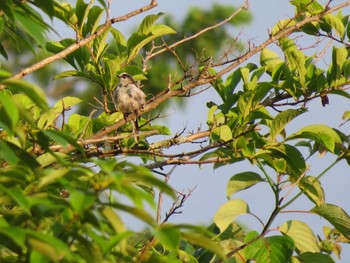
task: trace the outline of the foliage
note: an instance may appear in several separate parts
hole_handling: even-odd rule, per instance
[[[212,49],[203,59],[178,53],[178,49],[187,49],[191,37],[181,38],[170,25],[157,22],[162,14],[152,14],[145,17],[128,39],[112,25],[156,7],[156,1],[120,17],[109,18],[110,1],[86,2],[79,0],[73,5],[59,1],[47,0],[22,1],[6,0],[0,8],[0,54],[10,60],[11,48],[6,45],[10,42],[19,50],[30,50],[38,59],[36,64],[27,67],[16,73],[7,60],[0,69],[0,215],[0,257],[5,262],[247,262],[334,262],[333,255],[340,257],[342,243],[350,243],[350,217],[342,207],[327,202],[320,178],[326,175],[330,168],[342,161],[350,164],[348,135],[324,124],[305,125],[291,135],[286,132],[287,126],[307,112],[307,102],[320,98],[322,107],[329,104],[329,97],[335,95],[350,98],[347,92],[350,76],[348,41],[350,37],[349,16],[337,11],[349,6],[348,2],[334,6],[323,6],[315,1],[297,0],[290,1],[297,11],[295,17],[279,21],[272,29],[266,41],[240,54],[230,53],[237,42],[221,50]],[[178,193],[167,183],[173,170],[165,172],[167,166],[213,164],[214,169],[243,161],[248,161],[260,171],[245,171],[232,176],[225,189],[228,200],[213,217],[215,223],[207,228],[183,224],[172,224],[169,219],[181,209],[190,194]],[[208,102],[207,130],[199,130],[187,136],[180,134],[171,135],[168,127],[154,124],[148,113],[166,101],[186,94],[205,84],[210,84],[220,97],[221,103]],[[138,81],[146,80],[147,76],[153,69],[149,64],[164,66],[158,56],[169,51],[183,70],[180,76],[171,76],[161,91],[151,98],[140,113],[124,116],[115,110],[111,95],[118,82],[117,74],[126,70]],[[72,77],[84,79],[100,88],[102,101],[89,105],[89,116],[68,112],[84,102],[82,98],[67,96],[50,105],[43,87],[22,78],[50,65],[53,61],[64,61],[71,69],[56,73],[55,79]],[[326,219],[334,228],[324,227],[324,236],[317,239],[312,226],[292,217],[279,226],[274,226],[275,219],[301,196],[306,196],[314,206],[307,213]],[[265,222],[255,215],[246,201],[235,197],[238,192],[248,191],[258,183],[268,185],[275,199],[275,206]],[[296,32],[313,40],[321,36],[336,42],[331,51],[331,62],[328,68],[319,67],[317,56],[308,56],[291,35]],[[44,18],[44,14],[50,18],[59,19],[74,31],[76,38],[48,41],[47,33],[53,30]],[[326,170],[315,176],[308,174],[308,161],[317,154],[327,152],[337,158]],[[247,231],[235,221],[243,214],[259,219],[264,229]],[[214,30],[241,14],[249,6],[245,2],[240,8],[233,10],[220,22],[210,21],[206,26],[207,31]],[[147,225],[147,231],[138,233],[128,227],[123,216],[125,212]],[[210,39],[203,29],[195,28],[198,33],[191,31],[200,50]],[[164,194],[173,199],[174,203],[162,221],[159,215],[163,210],[161,201]],[[197,150],[176,152],[175,145],[196,142]],[[132,132],[130,120],[139,118],[140,133]],[[202,10],[193,9],[188,19],[200,18]],[[260,63],[244,63],[255,54],[260,54]],[[267,47],[277,42],[283,57]],[[168,136],[166,140],[155,139],[151,143],[146,139],[159,134]],[[163,38],[171,42],[164,46],[151,45]],[[224,31],[216,31],[221,39],[228,36]],[[349,120],[349,111],[343,114],[344,123]],[[220,51],[228,54],[223,60],[219,55]],[[44,50],[52,54],[42,59]],[[168,148],[175,149],[173,153],[162,151]],[[134,164],[136,159],[143,164]]]

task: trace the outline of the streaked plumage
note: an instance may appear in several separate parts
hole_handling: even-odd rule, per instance
[[[119,83],[114,91],[113,95],[115,100],[116,106],[118,110],[125,114],[136,113],[141,109],[145,103],[146,96],[140,88],[136,84],[133,78],[127,73],[122,73],[118,76],[120,79]]]
[[[122,73],[118,76],[120,80],[116,88],[113,93],[114,99],[115,104],[118,111],[122,112],[125,116],[131,113],[137,114],[144,107],[145,101],[146,96],[142,90],[138,87],[135,81],[132,76],[127,73]],[[137,121],[135,120],[133,129],[135,133],[138,130]]]

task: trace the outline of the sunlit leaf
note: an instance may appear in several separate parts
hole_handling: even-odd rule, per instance
[[[341,143],[341,141],[338,134],[332,129],[327,126],[322,124],[317,124],[319,125],[311,125],[305,126],[302,128],[297,132],[289,136],[288,139],[303,138],[314,140],[326,147],[329,151],[333,153],[335,148],[335,144],[337,143]]]
[[[33,231],[29,230],[27,230],[28,239],[27,240],[28,244],[31,248],[32,249],[37,251],[44,255],[51,260],[51,261],[56,262],[60,261],[64,256],[68,261],[68,259],[72,260],[72,258],[70,254],[70,251],[67,244],[66,244],[61,240],[57,238],[56,237],[41,233],[37,233]]]
[[[163,14],[163,13],[156,14],[158,15],[153,14],[146,16],[141,23],[138,29],[138,32],[146,35],[150,33],[153,25]]]
[[[325,16],[321,19],[321,23],[322,22],[327,24],[337,32],[341,38],[343,38],[345,34],[345,29],[344,25],[340,19],[336,16],[332,14],[329,14]]]
[[[264,48],[260,54],[260,64],[263,66],[265,66],[267,71],[272,72],[277,65],[279,65],[284,62],[279,56],[278,54],[271,50]]]
[[[216,242],[208,238],[203,235],[198,234],[194,233],[186,232],[182,232],[182,237],[189,242],[193,244],[213,252],[221,258],[226,260],[226,256],[221,246]]]
[[[302,155],[299,150],[295,147],[288,144],[283,144],[277,146],[271,145],[266,147],[266,150],[271,150],[273,153],[266,158],[272,158],[273,162],[270,162],[271,165],[279,165],[273,167],[278,171],[283,171],[283,163],[284,161],[287,165],[285,172],[289,173],[292,176],[291,179],[297,179],[302,176],[306,169],[306,164],[304,159]],[[282,170],[278,169],[282,167]]]
[[[232,132],[228,125],[222,125],[218,127],[217,127],[212,130],[212,134],[216,134],[219,139],[223,141],[229,141],[233,138],[232,136]]]
[[[129,38],[129,39],[127,43],[129,51],[129,57],[127,63],[134,59],[142,47],[156,38],[165,35],[170,34],[174,34],[177,32],[168,26],[164,25],[160,25],[156,24],[158,25],[153,25],[150,31],[151,32],[147,34],[139,33],[141,32],[135,33]]]
[[[303,222],[296,220],[291,220],[286,222],[279,227],[279,230],[284,234],[292,238],[295,243],[296,248],[302,253],[305,252],[320,252],[320,249],[315,235],[308,225]]]
[[[305,112],[305,110],[300,110],[288,109],[284,111],[283,111],[276,116],[273,120],[271,124],[271,128],[270,133],[272,140],[274,140],[291,120],[292,120],[296,117]]]
[[[299,182],[298,184],[300,188],[309,199],[318,206],[324,203],[325,199],[325,196],[324,191],[321,184],[319,180],[318,181],[315,177],[309,176],[304,176]]]
[[[240,216],[240,215],[249,213],[249,208],[247,204],[247,203],[242,200],[238,199],[234,199],[227,202],[223,205],[221,206],[217,212],[214,217],[214,221],[217,226],[219,227],[220,231],[221,232],[222,232],[234,221],[236,217]]]
[[[264,179],[260,177],[260,175],[254,172],[244,172],[242,173],[238,173],[231,177],[227,185],[226,192],[227,197],[231,196],[235,193],[242,190],[249,188],[256,184],[260,182],[264,182]]]

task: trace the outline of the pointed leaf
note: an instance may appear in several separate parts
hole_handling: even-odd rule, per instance
[[[260,55],[260,63],[261,65],[266,67],[266,69],[268,72],[272,72],[275,67],[280,64],[284,62],[279,56],[278,54],[271,50],[264,48],[266,49],[263,49]]]
[[[293,241],[290,237],[286,236],[271,236],[273,237],[264,238],[262,237],[245,248],[244,251],[246,258],[256,260],[256,262],[266,262],[273,263],[290,262],[295,246]],[[253,232],[248,233],[244,240],[245,244],[258,236],[258,233],[255,231],[251,231]]]
[[[235,193],[242,190],[249,188],[259,182],[264,182],[264,179],[260,177],[260,175],[254,172],[245,172],[241,173],[238,173],[231,177],[227,185],[226,192],[227,197],[231,196]]]
[[[316,253],[307,252],[300,254],[298,257],[300,263],[307,263],[311,262],[324,263],[335,263],[334,259],[329,255],[322,253]]]
[[[271,154],[266,158],[270,158],[272,157],[274,161],[278,161],[270,164],[277,165],[277,167],[272,167],[277,170],[275,171],[279,171],[284,172],[278,168],[283,168],[281,161],[285,162],[287,166],[285,172],[289,173],[292,178],[290,178],[295,180],[299,178],[305,172],[306,168],[306,164],[304,159],[302,155],[299,150],[295,147],[287,144],[281,144],[283,145],[275,146],[268,146],[267,145],[266,150],[271,150]]]
[[[302,253],[305,252],[320,252],[320,249],[316,238],[315,235],[308,225],[303,222],[296,220],[291,220],[286,222],[279,227],[279,230],[284,234],[292,238],[295,243],[296,248]]]
[[[322,204],[321,206],[317,206],[312,209],[311,212],[315,213],[326,219],[328,221],[341,233],[346,237],[349,239],[350,237],[350,218],[348,214],[341,208],[335,205],[331,204]]]
[[[271,124],[271,127],[270,134],[273,141],[281,132],[285,127],[288,123],[296,117],[305,112],[305,110],[299,110],[290,109],[283,111],[276,116],[273,120]]]
[[[19,120],[19,111],[17,106],[13,99],[13,97],[3,92],[0,92],[0,112],[2,113],[2,117],[0,120],[0,125],[3,124],[2,126],[8,133],[12,135]]]
[[[150,33],[148,34],[147,35],[139,32],[133,34],[129,39],[127,43],[129,50],[129,57],[127,61],[127,63],[128,63],[134,59],[142,47],[146,46],[145,45],[153,40],[158,37],[161,36],[169,34],[174,34],[177,32],[176,31],[169,27],[165,25],[153,25]]]
[[[186,232],[182,232],[182,237],[186,240],[191,243],[207,250],[211,251],[223,259],[226,259],[226,256],[221,246],[216,242],[208,238],[203,235],[201,235],[194,233]]]
[[[141,23],[138,29],[138,32],[146,35],[150,33],[153,25],[156,21],[157,20],[164,14],[162,13],[156,14],[158,15],[153,14],[146,16]]]
[[[96,199],[97,198],[95,194],[85,192],[77,190],[73,191],[70,191],[70,201],[72,206],[75,211],[77,211],[80,216],[82,216],[86,210],[90,209],[93,205]]]
[[[14,13],[16,21],[17,22],[19,27],[27,34],[36,42],[42,47],[45,47],[46,33],[46,27],[39,21],[37,20],[40,18],[36,18],[29,14],[24,11],[24,10],[17,9]],[[43,21],[42,18],[41,21]]]
[[[345,33],[345,29],[344,25],[340,19],[334,15],[333,14],[329,14],[325,16],[320,20],[324,23],[325,23],[335,30],[339,35],[342,39],[344,37]]]
[[[298,185],[305,195],[313,202],[318,206],[322,205],[325,201],[325,196],[324,191],[320,182],[316,177],[310,176],[305,176],[299,181]]]
[[[341,140],[339,136],[333,129],[328,127],[328,126],[321,124],[317,125],[312,125],[306,126],[301,129],[296,133],[288,137],[288,139],[303,138],[307,138],[316,141],[326,147],[330,152],[334,153],[335,145],[337,143],[341,144]]]
[[[2,82],[14,93],[23,93],[26,95],[41,108],[45,111],[48,107],[45,93],[37,86],[33,84],[23,80],[17,79],[9,79]]]
[[[247,203],[242,200],[238,199],[234,199],[227,202],[223,205],[221,206],[217,212],[214,217],[214,221],[217,226],[219,227],[221,233],[222,232],[234,221],[234,219],[240,215],[249,213],[249,208],[247,204]]]
[[[179,228],[173,225],[167,224],[162,224],[159,229],[156,229],[153,231],[155,236],[160,242],[163,245],[169,249],[174,252],[178,250],[181,238],[181,234]]]

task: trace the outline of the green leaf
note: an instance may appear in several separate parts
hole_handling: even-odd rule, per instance
[[[12,91],[14,93],[23,93],[29,97],[33,102],[43,110],[47,110],[48,108],[46,97],[45,93],[37,86],[26,81],[17,79],[9,79],[3,81],[3,84],[7,85],[8,89]]]
[[[322,253],[316,253],[307,252],[300,254],[298,257],[300,263],[310,263],[314,262],[321,263],[335,263],[334,259],[329,255]]]
[[[27,197],[24,193],[22,189],[16,187],[16,188],[7,189],[7,188],[2,185],[0,185],[0,187],[1,191],[5,193],[12,198],[13,201],[16,202],[19,207],[29,215],[31,214],[30,208],[31,208],[30,202],[29,201]]]
[[[2,105],[4,107],[5,111],[10,119],[12,123],[12,127],[10,128],[14,129],[17,124],[19,120],[19,112],[17,107],[13,100],[13,97],[3,92],[0,92],[0,105]]]
[[[84,212],[89,209],[94,205],[96,198],[97,198],[95,194],[91,193],[84,192],[79,190],[74,190],[70,191],[70,202],[74,210],[77,211],[80,216],[83,216]]]
[[[37,189],[39,190],[49,185],[49,184],[56,183],[58,179],[64,176],[68,173],[69,170],[64,168],[55,170],[50,171],[50,169],[47,174],[43,176],[41,176],[39,181],[37,185]]]
[[[271,124],[270,132],[271,138],[273,141],[278,136],[288,123],[296,117],[300,115],[306,111],[301,109],[296,110],[292,109],[288,109],[284,111],[283,111],[276,116],[273,120]]]
[[[296,220],[291,220],[286,222],[279,227],[279,230],[284,234],[288,236],[293,239],[294,242],[296,247],[301,253],[306,252],[320,252],[320,249],[316,238],[315,235],[308,225],[303,222]]]
[[[321,4],[316,1],[309,2],[311,1],[307,0],[291,0],[290,3],[296,7],[298,13],[302,13],[307,11],[311,14],[313,15],[318,14],[324,10],[324,8]]]
[[[246,214],[250,212],[247,203],[242,200],[238,199],[234,199],[227,202],[223,205],[221,206],[217,212],[214,217],[214,223],[219,227],[220,231],[220,232],[224,232],[227,227],[235,220],[235,218],[243,214]]]
[[[182,237],[189,242],[200,247],[210,251],[214,253],[222,259],[226,259],[226,256],[221,246],[216,242],[208,238],[203,235],[194,233],[186,232],[182,232]]]
[[[174,34],[177,32],[176,31],[169,27],[165,25],[153,25],[150,31],[147,35],[139,32],[133,34],[128,40],[127,44],[129,51],[129,56],[127,62],[127,64],[135,58],[142,47],[143,47],[150,42],[158,37],[169,34]]]
[[[88,16],[90,9],[91,4],[87,4],[83,1],[85,0],[77,0],[76,3],[75,13],[78,19],[77,25],[79,29],[80,32],[82,32],[82,29],[85,21]],[[90,3],[92,3],[91,1]]]
[[[345,29],[344,25],[340,19],[334,15],[333,14],[329,14],[321,18],[321,23],[325,23],[332,28],[338,33],[341,38],[343,38],[345,34]]]
[[[342,116],[342,120],[347,121],[349,121],[350,117],[350,111],[345,111]]]
[[[251,187],[257,183],[266,181],[264,179],[260,177],[260,175],[254,172],[245,172],[241,173],[238,173],[231,177],[227,185],[226,192],[227,197],[229,197],[233,195],[233,194]]]
[[[286,236],[271,236],[273,237],[264,238],[262,237],[245,248],[244,251],[245,256],[249,259],[256,260],[256,262],[266,262],[273,263],[290,262],[295,246],[293,241],[290,237]],[[244,242],[246,243],[252,240],[258,236],[258,234],[255,230],[246,235]]]
[[[255,92],[256,91],[246,91],[248,92],[244,92],[243,94],[238,100],[237,104],[238,108],[242,115],[244,123],[245,122],[250,120],[246,119],[247,117],[255,108],[256,101],[254,100]]]
[[[41,253],[47,258],[48,258],[53,262],[59,262],[63,258],[68,261],[72,261],[73,259],[71,255],[70,256],[70,251],[66,243],[55,237],[51,235],[40,233],[35,232],[28,229],[26,230],[27,236],[27,241],[30,248]]]
[[[349,239],[350,237],[350,218],[348,214],[341,208],[335,205],[331,204],[324,204],[315,207],[310,211],[324,218],[329,222],[341,233],[346,237]]]
[[[26,238],[25,233],[23,228],[19,227],[15,227],[7,226],[5,227],[1,226],[0,228],[0,232],[1,236],[4,236],[8,238],[12,241],[23,250],[27,249],[26,248],[25,239]],[[6,241],[6,238],[2,237],[2,243],[4,244],[8,243]]]
[[[126,205],[119,203],[114,203],[110,206],[112,206],[117,209],[121,210],[130,214],[141,220],[146,223],[150,225],[154,225],[155,224],[154,219],[155,218],[144,210],[146,209],[142,209]]]
[[[341,140],[339,136],[333,129],[328,127],[328,126],[321,124],[317,124],[319,125],[312,125],[306,126],[301,129],[287,138],[289,140],[299,138],[305,138],[313,140],[321,144],[325,147],[331,152],[334,153],[335,145],[337,143],[341,144]]]
[[[92,135],[93,133],[92,128],[92,121],[90,117],[77,114],[73,114],[69,117],[66,127],[65,125],[65,130],[73,136],[77,138],[79,137],[84,138]],[[69,130],[68,128],[69,125]]]
[[[102,210],[102,213],[104,216],[112,226],[115,232],[117,233],[121,233],[126,231],[127,230],[124,224],[119,216],[112,208],[108,206],[104,206]]]
[[[181,234],[179,228],[173,225],[168,224],[164,224],[159,227],[159,228],[154,230],[153,232],[155,236],[160,242],[163,245],[170,250],[170,251],[175,252],[178,250],[181,238]]]
[[[76,139],[72,137],[65,132],[64,131],[52,130],[43,130],[42,132],[47,136],[53,140],[58,144],[62,145],[63,146],[67,146],[70,144],[76,148],[78,150],[82,152],[84,152],[84,150],[81,145],[77,143]]]
[[[54,2],[45,0],[34,0],[36,6],[37,6],[43,11],[51,18],[54,16]]]
[[[266,48],[262,50],[260,54],[260,63],[261,65],[266,67],[266,71],[271,72],[275,69],[274,68],[284,62],[279,56],[278,54],[273,51]]]
[[[84,78],[89,79],[89,76],[84,73],[80,71],[74,70],[67,70],[69,71],[64,71],[54,76],[54,78],[55,80],[68,77],[80,77]]]
[[[299,181],[298,185],[305,195],[314,203],[318,206],[324,204],[325,200],[325,196],[324,191],[319,180],[316,178],[312,176],[305,176]]]
[[[45,47],[46,37],[46,27],[41,22],[43,18],[40,18],[41,20],[38,20],[30,14],[24,11],[25,10],[15,9],[14,15],[19,27],[27,34],[36,42],[42,47]]]
[[[291,177],[291,179],[296,180],[302,176],[306,169],[306,164],[304,159],[302,155],[298,149],[293,146],[286,144],[281,144],[283,145],[275,146],[271,145],[266,147],[265,149],[267,150],[271,150],[271,154],[266,158],[274,158],[272,159],[278,162],[272,162],[271,165],[276,165],[281,166],[280,159],[287,164],[286,170],[284,171],[283,171],[279,169],[281,167],[273,167],[276,171],[287,172]]]
[[[159,13],[156,15],[152,14],[145,17],[141,23],[138,29],[138,32],[146,35],[150,33],[153,25],[156,21],[157,20],[163,15],[164,15],[163,13]]]
[[[28,167],[32,169],[37,169],[40,165],[32,155],[31,155],[27,152],[11,142],[0,140],[0,158],[1,158],[7,161],[11,164],[17,164],[19,163]]]
[[[227,125],[221,125],[221,126],[214,128],[211,132],[211,133],[216,135],[220,140],[224,141],[228,141],[232,140],[232,132],[229,126]]]

